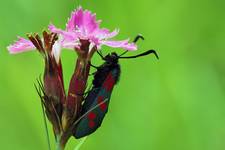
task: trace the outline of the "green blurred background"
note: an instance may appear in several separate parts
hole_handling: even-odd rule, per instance
[[[101,0],[90,1],[84,0],[79,2],[72,0],[1,0],[0,5],[0,64],[1,68],[0,77],[0,144],[1,150],[47,150],[47,146],[40,103],[38,96],[33,85],[39,75],[43,73],[43,60],[37,52],[29,52],[17,55],[9,55],[5,47],[15,40],[17,35],[24,36],[30,32],[41,32],[51,22],[63,29],[71,11],[80,4],[85,8],[97,13],[97,18],[103,20],[102,27],[107,27],[111,29],[120,28],[120,34],[116,39],[132,38],[140,32],[147,40],[138,42],[140,51],[129,53],[130,56],[152,48],[156,49],[161,58],[158,62],[153,56],[132,60],[121,60],[122,72],[120,82],[114,90],[112,97],[109,111],[101,128],[87,139],[80,150],[184,150],[225,150],[225,46],[225,1],[221,0],[122,0],[105,1]],[[65,50],[62,55],[66,87],[68,85],[74,66],[76,56],[74,52]],[[72,150],[79,141],[71,138],[66,149]],[[99,65],[103,63],[97,55],[93,59],[93,64]],[[104,47],[104,55],[111,51],[111,49]],[[54,145],[54,139],[51,133],[51,140]],[[121,50],[114,50],[121,53]]]

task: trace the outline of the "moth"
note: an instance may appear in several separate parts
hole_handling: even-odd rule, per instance
[[[119,59],[130,59],[148,55],[150,54],[154,54],[158,60],[158,56],[155,50],[149,50],[145,52],[134,56],[123,57],[123,55],[127,53],[127,51],[126,51],[120,55],[114,52],[109,54],[104,57],[101,53],[97,51],[97,52],[100,56],[105,62],[101,65],[97,67],[98,66],[90,65],[98,70],[94,73],[94,78],[92,82],[92,86],[91,90],[87,92],[87,96],[85,98],[82,108],[82,116],[78,123],[77,124],[74,132],[74,136],[78,139],[91,134],[95,132],[101,125],[106,114],[108,110],[110,100],[112,92],[114,87],[118,82],[120,77],[121,71],[120,65],[119,63]],[[136,43],[140,38],[143,39],[143,37],[139,35],[135,38],[134,43]]]

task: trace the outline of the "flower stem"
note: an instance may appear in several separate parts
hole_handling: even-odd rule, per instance
[[[59,143],[56,143],[56,150],[63,150]]]
[[[59,136],[57,136],[56,139],[56,150],[64,150],[65,146],[66,145],[63,145],[61,141],[61,137]]]

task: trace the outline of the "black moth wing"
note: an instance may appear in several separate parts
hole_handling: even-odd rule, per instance
[[[85,102],[83,106],[83,116],[77,125],[74,133],[74,137],[78,139],[91,134],[97,130],[101,125],[106,114],[107,113],[111,95],[114,87],[117,82],[120,75],[120,68],[118,64],[117,63],[116,67],[112,68],[105,72],[103,72],[107,74],[99,74],[101,78],[101,80],[100,80],[96,79],[96,75],[93,82],[93,87],[85,99]],[[97,74],[100,71],[98,70]],[[105,76],[105,80],[104,78],[103,76]],[[99,81],[97,84],[97,80]]]

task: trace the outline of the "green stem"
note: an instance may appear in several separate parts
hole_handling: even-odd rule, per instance
[[[58,136],[56,139],[56,150],[64,150],[64,147],[61,143],[61,138]]]

